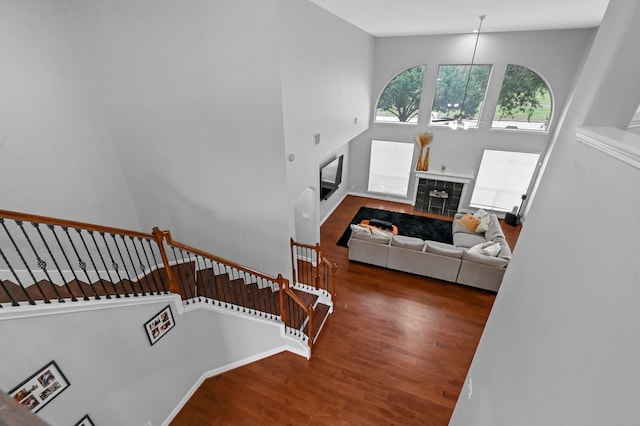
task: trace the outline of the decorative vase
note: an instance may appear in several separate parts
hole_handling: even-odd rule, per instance
[[[416,169],[417,171],[421,171],[422,169],[422,161],[423,151],[423,147],[420,147],[420,150],[418,158],[416,165]]]
[[[426,153],[423,164],[422,165],[422,170],[424,171],[428,171],[429,163],[429,159],[430,149],[431,148],[427,147]]]

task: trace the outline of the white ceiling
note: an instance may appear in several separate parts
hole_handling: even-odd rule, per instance
[[[478,28],[480,15],[486,15],[481,32],[493,32],[596,27],[600,25],[609,0],[460,0],[456,1],[436,0],[309,0],[355,26],[375,36],[387,36],[466,33]]]

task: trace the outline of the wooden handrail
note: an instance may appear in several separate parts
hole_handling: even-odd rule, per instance
[[[333,262],[331,262],[323,256],[321,258],[322,263],[326,266],[331,270],[330,281],[330,287],[331,285],[330,292],[333,297],[337,296],[336,291],[336,272],[338,267],[337,263]]]
[[[278,279],[260,272],[251,269],[234,262],[214,255],[201,250],[176,241],[172,239],[170,231],[166,230],[167,231],[159,231],[162,233],[168,244],[177,248],[208,258],[217,262],[222,263],[233,268],[247,272],[252,275],[269,281],[278,282]]]
[[[89,231],[102,232],[110,234],[123,234],[135,237],[149,239],[154,239],[153,234],[139,232],[120,228],[110,227],[75,221],[66,220],[43,216],[22,213],[4,210],[0,210],[0,217],[4,218],[29,222],[35,222],[48,225],[55,225],[65,227],[84,229]]]
[[[313,345],[313,324],[312,320],[313,316],[313,308],[302,301],[289,286],[287,281],[285,285],[285,291],[289,297],[305,311],[308,319],[308,342],[310,353],[311,353]],[[285,313],[285,309],[283,309],[281,304],[281,311]]]

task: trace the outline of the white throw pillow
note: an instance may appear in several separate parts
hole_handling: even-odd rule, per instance
[[[361,232],[371,234],[371,232],[370,228],[362,226],[358,224],[351,224],[350,227],[353,233],[354,232]]]
[[[484,241],[486,242],[479,243],[475,245],[468,249],[468,252],[476,254],[480,254],[483,249],[488,246],[494,244],[494,242],[492,241]]]
[[[480,218],[480,222],[475,229],[476,234],[477,233],[484,233],[488,230],[491,218],[488,214],[481,219]]]
[[[492,244],[480,250],[480,254],[481,254],[494,257],[497,256],[501,249],[500,244],[498,243],[493,243],[492,241]]]
[[[479,219],[483,219],[483,218],[488,216],[488,212],[487,212],[481,208],[480,207],[473,215],[473,216]]]

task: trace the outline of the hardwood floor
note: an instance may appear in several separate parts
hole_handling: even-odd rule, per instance
[[[172,422],[172,426],[193,425],[447,425],[496,295],[477,289],[347,261],[347,249],[335,244],[361,205],[421,215],[409,205],[348,196],[321,227],[321,242],[327,257],[338,264],[338,292],[333,313],[322,331],[310,360],[288,353],[281,353],[206,380]],[[507,239],[514,248],[520,228],[503,224]]]

